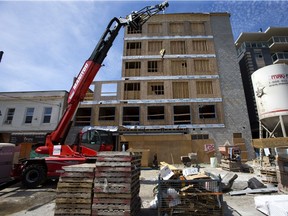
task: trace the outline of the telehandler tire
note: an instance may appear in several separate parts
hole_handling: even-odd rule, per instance
[[[34,188],[42,184],[46,181],[46,170],[44,166],[40,164],[32,164],[30,165],[29,165],[25,168],[24,168],[22,176],[22,185],[28,188]]]

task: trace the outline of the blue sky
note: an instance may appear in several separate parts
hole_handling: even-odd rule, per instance
[[[114,17],[123,17],[146,6],[161,3],[162,1],[95,1],[59,1],[55,0],[49,1],[18,1],[0,1],[0,51],[5,51],[0,66],[0,92],[62,90],[70,90],[73,78],[78,74],[83,64],[90,55],[110,20]],[[235,40],[241,32],[255,32],[262,28],[264,32],[269,26],[283,26],[288,27],[288,1],[263,1],[257,0],[251,1],[245,0],[205,1],[169,1],[170,6],[165,13],[226,12],[231,13],[231,24]],[[123,29],[118,36],[104,61],[105,67],[101,68],[95,80],[116,80],[121,78],[121,58],[123,46]]]

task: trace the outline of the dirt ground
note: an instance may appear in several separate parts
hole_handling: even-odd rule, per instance
[[[23,189],[19,183],[0,191],[0,211],[2,216],[40,216],[54,216],[55,203],[57,183],[50,182],[43,187],[35,189]],[[263,216],[264,214],[255,209],[254,197],[263,194],[259,194],[235,196],[231,196],[228,194],[224,194],[223,199],[224,216]],[[140,183],[141,181],[140,191],[140,195],[142,202],[141,214],[138,216],[158,216],[157,209],[150,209],[150,203],[154,198],[153,193],[153,189],[157,184],[157,180],[159,172],[158,170],[151,170],[141,170]],[[237,173],[238,177],[234,183],[236,184],[245,185],[249,179],[256,176],[255,174],[245,173]],[[219,168],[212,168],[206,165],[199,170],[204,170],[212,173],[216,175],[225,175],[226,172]]]

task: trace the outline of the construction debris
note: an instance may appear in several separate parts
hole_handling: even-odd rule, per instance
[[[158,184],[158,191],[156,199],[158,206],[158,213],[161,215],[168,215],[166,216],[175,215],[222,215],[222,205],[223,197],[220,185],[221,180],[215,177],[213,178],[207,173],[200,173],[195,170],[187,170],[180,172],[178,168],[173,170],[169,169],[168,173],[172,172],[173,175],[169,174],[170,178],[165,175],[165,179],[162,178],[160,173]],[[167,169],[172,167],[165,163],[164,162],[165,166],[160,170],[165,169],[167,173]],[[182,174],[186,172],[186,176]]]
[[[238,178],[238,175],[234,173],[230,172],[228,172],[222,179],[221,186],[222,184],[222,190],[225,191],[229,191],[231,189],[234,182],[234,180]]]

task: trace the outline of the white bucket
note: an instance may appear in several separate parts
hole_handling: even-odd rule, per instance
[[[217,166],[217,158],[215,157],[211,157],[210,160],[210,165],[213,169],[214,168]]]

